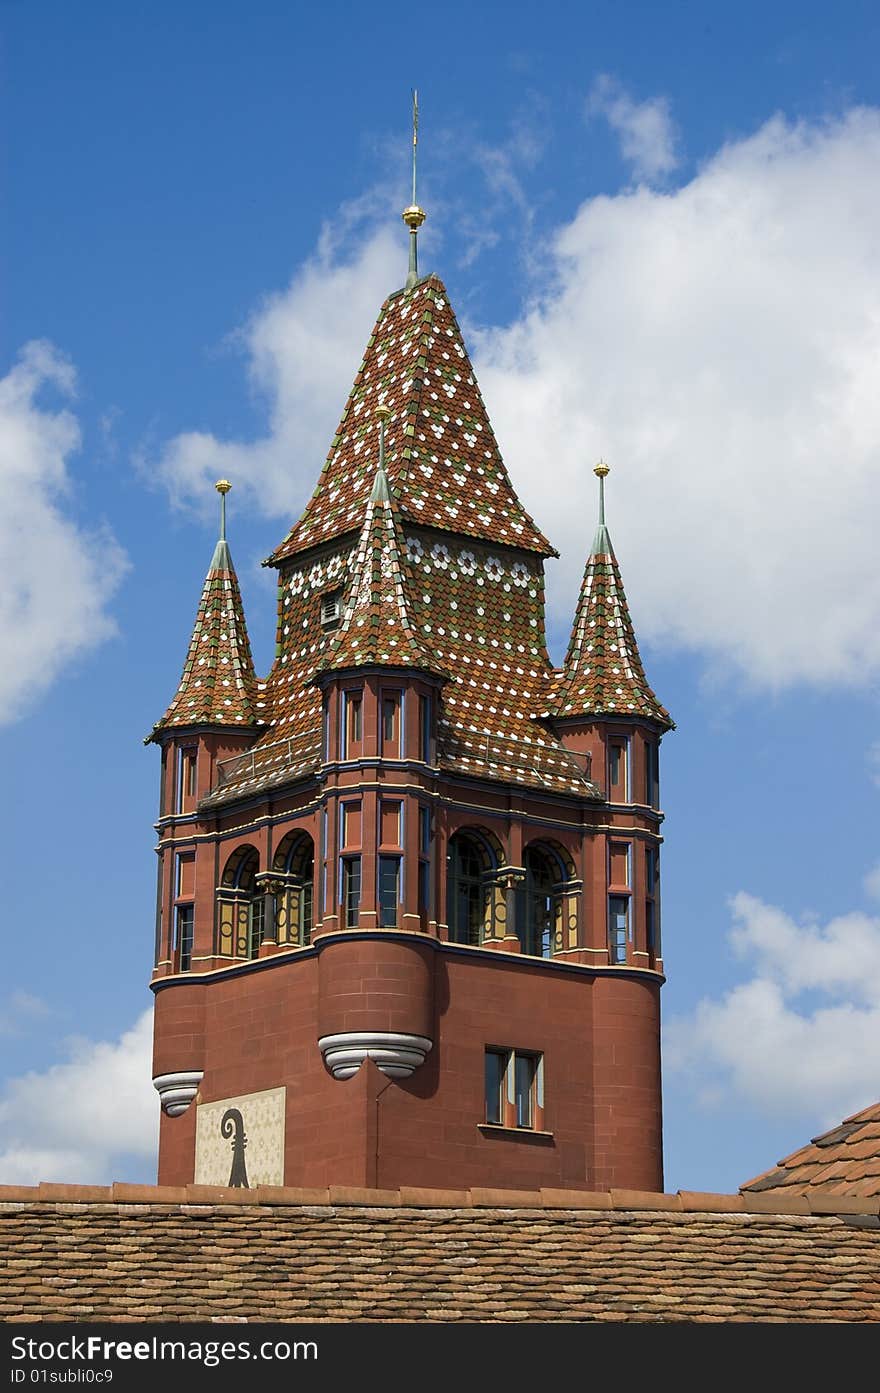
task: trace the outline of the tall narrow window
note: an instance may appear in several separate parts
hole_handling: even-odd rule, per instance
[[[629,802],[629,742],[625,736],[616,736],[608,742],[608,802]]]
[[[263,941],[265,929],[265,897],[261,894],[257,894],[250,904],[249,909],[249,939],[247,956],[252,959],[258,957],[260,947]]]
[[[419,810],[419,851],[418,874],[418,911],[424,924],[430,911],[430,864],[432,836],[431,831],[431,810],[423,805]]]
[[[484,938],[489,899],[489,890],[485,872],[484,859],[476,842],[465,834],[459,833],[450,838],[448,858],[447,908],[450,941],[476,946],[480,945]]]
[[[381,728],[380,728],[382,753],[387,757],[398,758],[402,755],[401,728],[401,693],[397,691],[384,691],[381,698],[380,709]]]
[[[523,953],[550,958],[554,950],[556,921],[560,911],[559,897],[555,892],[554,883],[558,878],[548,856],[539,849],[530,847],[526,851],[524,857],[526,876],[517,889],[518,932]]]
[[[533,1052],[510,1049],[487,1048],[485,1052],[484,1076],[485,1100],[485,1120],[487,1124],[526,1130],[541,1130],[544,1124],[543,1057]]]
[[[189,971],[191,966],[193,943],[194,904],[176,905],[175,916],[175,935],[174,950],[175,964],[178,971]]]
[[[345,755],[349,756],[356,753],[360,753],[360,747],[363,736],[363,721],[362,696],[360,692],[346,692],[345,697]]]
[[[427,764],[432,763],[432,704],[431,697],[420,693],[419,700],[419,748],[421,760]]]
[[[608,756],[608,799],[613,802],[628,802],[630,798],[629,787],[629,742],[624,738],[615,738],[609,743]]]
[[[648,806],[654,808],[659,807],[659,753],[657,740],[646,739],[644,747],[645,757],[645,801]]]
[[[361,879],[361,856],[353,856],[342,858],[342,872],[341,905],[343,913],[345,926],[350,929],[358,927]]]
[[[651,965],[661,956],[659,905],[659,860],[656,848],[645,848],[645,901],[646,945]]]
[[[401,859],[397,856],[380,856],[378,869],[379,873],[379,927],[397,927],[400,888],[400,877]]]
[[[175,811],[181,813],[192,812],[195,806],[197,786],[197,747],[186,747],[178,750],[177,781]]]
[[[534,1090],[537,1062],[535,1056],[516,1052],[514,1056],[514,1099],[517,1127],[533,1128],[535,1107]]]
[[[609,940],[610,960],[612,964],[625,964],[627,960],[627,946],[629,930],[629,896],[611,895],[609,899]]]
[[[429,862],[420,859],[418,866],[418,910],[423,919],[427,916],[430,910],[430,871]]]
[[[487,1048],[485,1052],[485,1121],[490,1124],[503,1125],[505,1100],[504,1093],[508,1053]]]
[[[175,902],[173,923],[174,927],[174,955],[176,971],[190,971],[192,958],[193,938],[195,878],[195,857],[193,853],[176,853],[173,886]]]

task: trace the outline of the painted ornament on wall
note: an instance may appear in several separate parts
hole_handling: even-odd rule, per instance
[[[259,1185],[280,1186],[284,1184],[284,1150],[286,1089],[282,1087],[198,1105],[196,1118],[195,1183],[235,1188],[254,1188]]]

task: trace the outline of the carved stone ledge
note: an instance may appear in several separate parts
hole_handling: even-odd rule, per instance
[[[185,1112],[195,1097],[200,1083],[203,1077],[203,1070],[190,1070],[160,1075],[153,1078],[153,1085],[159,1094],[162,1110],[169,1116],[178,1116]]]
[[[406,1078],[423,1063],[434,1042],[420,1035],[386,1032],[354,1031],[321,1037],[318,1041],[326,1066],[336,1079],[342,1080],[354,1076],[366,1058],[371,1058],[382,1073],[391,1078]]]

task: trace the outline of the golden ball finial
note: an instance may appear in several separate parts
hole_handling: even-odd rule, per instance
[[[381,420],[385,420],[391,416],[391,410],[389,406],[383,402],[378,405],[375,409],[375,416]]]
[[[230,491],[232,486],[228,480],[224,479],[220,479],[215,484],[216,491],[222,495],[224,495]]]
[[[413,203],[402,212],[402,219],[411,231],[417,231],[425,221],[426,217],[425,211],[418,205]]]
[[[600,459],[593,471],[596,476],[603,479],[610,472],[610,468],[604,460]]]

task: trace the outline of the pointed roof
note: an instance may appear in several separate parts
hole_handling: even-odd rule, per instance
[[[404,583],[406,565],[398,511],[389,487],[382,457],[367,504],[359,542],[355,555],[347,609],[341,626],[319,664],[319,672],[372,664],[419,669],[440,673],[436,660],[421,646],[410,618]]]
[[[201,724],[257,728],[263,724],[261,689],[255,675],[239,585],[225,534],[225,526],[221,523],[221,534],[216,544],[203,588],[179,687],[163,717],[155,724],[146,742],[156,738],[164,730]]]
[[[748,1194],[770,1190],[783,1190],[787,1194],[814,1195],[818,1193],[865,1197],[880,1197],[880,1102],[849,1116],[838,1126],[814,1138],[809,1144],[780,1161],[777,1167],[740,1185],[740,1193]]]
[[[548,714],[560,719],[586,715],[614,715],[647,718],[669,730],[675,726],[667,710],[659,703],[645,675],[618,565],[604,517],[604,477],[608,466],[601,465],[595,470],[600,477],[600,517],[582,583],[568,650],[558,680]]]
[[[388,297],[381,310],[314,493],[298,522],[265,564],[272,565],[360,526],[373,478],[376,457],[370,447],[375,408],[382,403],[390,408],[387,432],[387,476],[403,520],[548,555],[558,555],[518,500],[501,456],[446,289],[437,276],[430,275]]]

